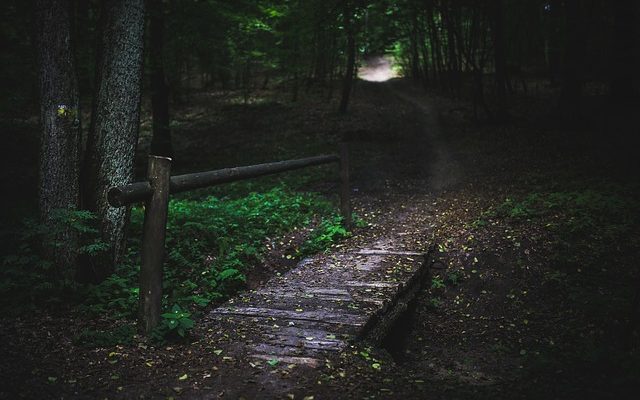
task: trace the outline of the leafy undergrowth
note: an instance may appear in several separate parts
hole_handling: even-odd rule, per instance
[[[324,366],[319,382],[308,382],[295,396],[311,393],[324,398],[471,398],[475,399],[528,398],[625,398],[636,390],[640,377],[640,328],[633,302],[640,272],[635,258],[640,248],[640,199],[637,184],[575,179],[562,185],[568,190],[561,190],[554,184],[498,187],[469,185],[443,194],[418,206],[423,208],[434,207],[432,222],[439,251],[426,291],[418,296],[415,307],[384,344],[384,348],[369,348],[360,344],[341,354],[340,359]]]
[[[246,275],[263,262],[270,242],[293,230],[312,226],[300,245],[286,258],[294,260],[325,249],[350,234],[342,227],[342,220],[335,213],[332,203],[318,194],[292,191],[282,185],[262,193],[253,192],[243,197],[226,199],[210,196],[194,200],[180,199],[170,201],[167,225],[166,254],[163,276],[163,320],[155,335],[160,339],[175,336],[184,337],[193,326],[192,312],[199,313],[213,302],[219,302],[245,287]],[[76,304],[87,317],[126,321],[135,319],[139,295],[139,251],[141,244],[144,211],[140,206],[132,209],[129,247],[124,262],[118,265],[114,274],[98,285],[74,285],[71,279],[55,280],[50,273],[50,264],[37,255],[36,241],[55,241],[55,232],[51,233],[34,223],[27,224],[23,232],[23,243],[18,254],[6,257],[1,289],[3,297],[14,300],[5,306],[17,314],[37,305]],[[85,330],[77,339],[80,344],[100,346],[105,343],[129,343],[135,332],[127,322],[110,330]],[[70,224],[87,237],[95,236],[94,218],[87,212],[67,212],[62,215],[58,224]],[[93,239],[80,250],[86,255],[105,250],[103,244]]]
[[[604,398],[627,394],[640,378],[640,361],[637,313],[632,304],[638,290],[637,285],[639,273],[634,257],[640,247],[640,204],[637,185],[626,183],[615,184],[605,181],[575,179],[565,184],[570,190],[563,191],[552,185],[535,186],[521,185],[507,196],[496,198],[489,192],[474,193],[475,201],[463,198],[459,201],[445,200],[450,212],[441,231],[448,238],[442,245],[442,261],[447,268],[436,271],[430,290],[429,305],[436,314],[428,318],[431,322],[449,320],[442,328],[453,327],[452,317],[460,322],[464,334],[440,341],[451,345],[454,339],[470,350],[468,365],[451,375],[460,375],[460,381],[471,379],[477,385],[492,384],[494,388],[488,390],[480,386],[473,389],[477,397],[489,397],[501,391],[531,398],[554,393],[564,398],[578,397],[590,392]],[[446,224],[454,224],[464,229],[449,229]],[[499,388],[509,380],[511,389]],[[491,351],[483,351],[481,346],[487,346]],[[556,388],[556,381],[564,382]],[[469,212],[460,213],[460,207]]]
[[[354,143],[354,158],[366,159],[367,174],[354,162],[353,180],[358,211],[372,219],[371,234],[399,228],[396,216],[409,208],[426,217],[418,226],[402,226],[409,241],[437,243],[440,251],[428,289],[419,294],[414,310],[397,336],[389,338],[394,349],[357,344],[313,371],[287,363],[256,363],[255,359],[235,358],[227,346],[252,337],[222,337],[202,324],[194,326],[193,341],[157,345],[131,336],[135,328],[130,319],[137,296],[133,276],[104,289],[110,299],[120,299],[122,303],[104,305],[104,310],[119,310],[124,319],[96,320],[91,324],[63,315],[52,318],[46,313],[17,317],[0,328],[5,337],[0,375],[12,376],[7,392],[34,397],[47,390],[59,397],[145,397],[244,398],[264,397],[270,386],[259,385],[261,373],[270,382],[291,384],[289,398],[471,398],[475,399],[554,398],[622,398],[640,382],[638,319],[632,312],[632,297],[637,294],[640,193],[635,179],[618,176],[578,151],[557,151],[565,132],[541,131],[537,125],[479,126],[443,114],[447,128],[445,141],[453,159],[461,164],[460,179],[439,192],[432,192],[431,170],[419,168],[438,154],[406,153],[408,147],[421,148],[403,136],[407,148],[385,141],[367,141],[370,151],[379,157],[363,157],[364,142]],[[171,278],[179,283],[180,268],[191,269],[192,293],[180,284],[167,291],[164,326],[179,336],[178,328],[187,329],[202,303],[224,296],[224,290],[240,284],[249,270],[235,266],[235,258],[253,266],[263,257],[262,249],[284,244],[276,259],[283,262],[323,248],[346,234],[331,213],[306,213],[294,222],[313,226],[311,241],[292,241],[293,232],[271,233],[263,214],[254,225],[264,240],[220,241],[218,234],[240,228],[251,216],[242,210],[245,220],[231,218],[222,231],[209,230],[204,196],[178,200],[171,206],[196,204],[192,224],[184,229],[211,239],[212,252],[204,252],[198,242],[174,239],[167,248],[172,263],[183,262]],[[437,129],[423,122],[405,102],[398,102],[385,86],[361,86],[358,93],[384,123],[361,115],[366,108],[356,103],[364,127],[374,121],[381,131],[408,133],[415,129]],[[227,205],[246,197],[240,189],[230,199],[211,201],[221,215]],[[308,117],[301,106],[295,115],[275,114],[274,118],[300,123]],[[237,121],[247,119],[248,108],[242,108]],[[187,223],[176,216],[171,229]],[[313,132],[321,127],[317,120],[309,119]],[[415,180],[408,180],[406,172],[417,171]],[[345,243],[359,242],[359,234]],[[293,135],[291,130],[282,129],[283,135]]]

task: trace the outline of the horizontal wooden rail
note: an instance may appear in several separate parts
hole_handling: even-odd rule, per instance
[[[170,179],[170,195],[191,190],[247,179],[299,169],[311,166],[340,162],[340,156],[331,154],[313,157],[238,167],[173,176]],[[144,181],[112,188],[108,192],[108,203],[114,207],[120,207],[134,203],[148,200],[152,196],[153,190],[149,181]]]
[[[141,326],[147,335],[160,323],[162,292],[162,268],[165,255],[165,242],[169,195],[195,189],[299,169],[312,166],[340,162],[340,208],[344,224],[349,228],[351,224],[348,151],[346,143],[340,145],[340,155],[323,155],[314,157],[202,172],[170,177],[171,158],[149,155],[148,180],[112,188],[108,192],[108,203],[114,207],[120,207],[143,201],[146,202],[141,257],[139,314]]]

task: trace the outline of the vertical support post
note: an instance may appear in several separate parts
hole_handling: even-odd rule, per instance
[[[344,141],[340,143],[340,209],[344,224],[347,229],[350,229],[352,225],[351,216],[350,191],[349,176],[349,151],[347,142]]]
[[[142,260],[140,275],[139,310],[139,320],[145,334],[149,334],[158,324],[160,320],[162,293],[162,279],[165,248],[166,224],[167,218],[170,183],[171,158],[151,155],[148,161],[148,178],[153,192],[145,205],[145,215],[143,229],[143,239],[141,256]]]

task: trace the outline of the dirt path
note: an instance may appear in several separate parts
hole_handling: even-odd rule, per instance
[[[0,396],[36,398],[272,398],[275,392],[288,399],[417,398],[443,399],[586,398],[622,398],[640,386],[637,350],[627,349],[628,295],[633,292],[633,271],[637,269],[638,231],[620,229],[620,236],[597,236],[616,231],[636,214],[619,218],[618,208],[605,216],[584,214],[584,199],[596,202],[597,213],[604,213],[612,197],[615,208],[638,192],[623,181],[617,186],[605,175],[606,184],[597,183],[594,173],[585,181],[585,171],[599,170],[586,155],[570,155],[557,146],[559,133],[540,130],[529,125],[479,126],[465,118],[464,106],[437,97],[426,97],[408,82],[397,80],[381,83],[358,82],[350,116],[338,116],[323,102],[290,106],[281,103],[224,109],[211,120],[198,120],[180,132],[189,146],[221,152],[234,147],[231,165],[285,158],[294,151],[327,152],[344,133],[351,142],[354,209],[369,225],[318,258],[326,259],[366,247],[383,237],[393,237],[407,250],[424,249],[435,243],[439,252],[430,283],[381,343],[341,342],[341,352],[314,357],[315,368],[283,358],[262,359],[232,352],[227,346],[245,345],[294,321],[263,315],[248,318],[248,327],[238,327],[221,317],[216,324],[197,323],[190,343],[154,345],[137,338],[134,344],[86,349],[73,344],[73,339],[88,326],[81,316],[35,313],[8,320],[1,328],[3,357],[0,373],[5,380]],[[558,228],[571,221],[592,224],[586,239],[579,237],[580,231],[564,237]],[[263,294],[265,305],[278,288],[265,286],[238,296],[240,308],[246,299]],[[264,143],[279,143],[276,150],[255,146],[255,131],[265,135]],[[371,295],[365,290],[354,294],[336,287],[332,295],[325,291],[321,296]],[[538,208],[559,199],[565,199],[559,208]],[[315,333],[297,339],[301,344],[315,342]],[[237,135],[213,135],[217,131],[238,131]],[[304,280],[313,280],[313,270],[305,270]],[[319,190],[334,193],[334,188],[325,183]],[[224,114],[223,128],[213,123]],[[331,336],[318,345],[337,343]],[[607,240],[616,242],[616,246],[599,246]],[[623,220],[612,228],[606,221]],[[233,160],[251,155],[256,159]],[[105,325],[114,321],[93,321]]]
[[[418,114],[419,125],[418,130],[422,132],[414,143],[409,143],[425,155],[425,179],[429,188],[436,194],[454,186],[462,182],[462,167],[454,158],[451,150],[444,139],[444,134],[438,120],[438,113],[433,101],[414,89],[406,87],[400,87],[388,82],[387,86],[392,94],[402,101],[407,102],[411,107],[415,107]]]

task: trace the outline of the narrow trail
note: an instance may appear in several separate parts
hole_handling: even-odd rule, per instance
[[[438,112],[429,99],[405,86],[403,82],[394,82],[375,83],[361,82],[361,96],[369,96],[386,119],[386,125],[373,134],[366,132],[359,133],[351,142],[351,148],[354,165],[352,173],[355,189],[371,196],[384,197],[391,195],[408,196],[419,195],[424,196],[428,195],[433,196],[462,183],[464,178],[463,169],[448,146],[438,120]],[[392,103],[394,110],[386,109]],[[400,112],[401,115],[390,114],[392,112]]]
[[[461,182],[462,178],[462,168],[454,158],[444,139],[442,130],[439,123],[436,108],[431,99],[425,97],[423,93],[418,93],[415,88],[401,87],[387,82],[386,86],[394,96],[415,108],[418,113],[421,133],[415,140],[415,147],[426,154],[425,167],[427,185],[432,192],[436,193],[452,187]]]
[[[204,322],[220,352],[243,368],[235,368],[231,374],[220,374],[217,387],[227,387],[225,397],[282,398],[301,388],[299,381],[286,374],[273,373],[275,367],[296,368],[298,377],[305,374],[305,379],[315,379],[318,367],[326,368],[354,343],[364,340],[375,345],[380,345],[394,325],[421,290],[433,259],[429,220],[433,211],[430,204],[438,193],[458,183],[460,179],[460,168],[446,147],[433,106],[393,83],[375,83],[361,89],[381,102],[400,102],[413,123],[410,130],[404,131],[405,121],[401,120],[402,126],[389,125],[388,135],[395,138],[390,152],[387,144],[353,141],[351,150],[360,156],[378,152],[380,157],[391,157],[361,168],[356,167],[354,186],[363,189],[357,192],[356,202],[368,198],[378,202],[384,196],[383,221],[377,227],[346,241],[338,249],[303,260],[291,271],[273,278],[256,290],[239,295],[211,312]],[[394,188],[399,185],[407,189],[396,195]],[[363,144],[366,150],[359,152]]]
[[[390,149],[385,146],[379,146],[378,152],[390,152],[395,158],[378,164],[378,168],[396,164],[405,166],[390,179],[413,186],[415,192],[436,194],[461,182],[463,177],[461,165],[455,160],[445,140],[438,116],[438,111],[432,99],[425,96],[423,89],[414,87],[411,82],[404,79],[395,79],[397,76],[390,61],[383,57],[374,57],[367,60],[359,72],[361,79],[361,85],[366,85],[367,93],[362,94],[370,97],[373,102],[382,106],[395,102],[401,103],[404,109],[401,120],[394,119],[395,116],[388,116],[390,122],[385,135],[389,138],[396,138],[397,144]],[[409,131],[405,131],[408,125],[413,128]]]

